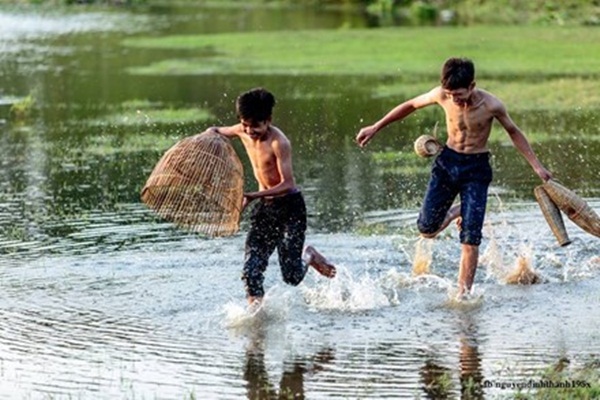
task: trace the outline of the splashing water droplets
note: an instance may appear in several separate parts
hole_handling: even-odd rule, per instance
[[[412,272],[414,276],[430,274],[430,268],[432,261],[432,251],[433,241],[421,238],[415,243],[415,253],[413,263],[413,268]]]
[[[338,267],[338,272],[336,278],[326,282],[313,288],[305,288],[304,293],[304,297],[307,303],[313,308],[323,310],[357,311],[381,308],[392,304],[378,280],[367,273],[356,279],[351,275],[347,269]]]

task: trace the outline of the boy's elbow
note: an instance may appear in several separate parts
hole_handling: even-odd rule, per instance
[[[225,127],[217,127],[213,126],[213,127],[208,128],[206,132],[213,134],[217,134],[227,138],[233,137],[234,135],[232,131],[229,128]]]
[[[204,130],[201,134],[218,134],[220,133],[217,127],[210,127]]]

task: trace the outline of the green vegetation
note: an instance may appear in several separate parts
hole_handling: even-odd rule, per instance
[[[373,159],[373,163],[377,166],[377,170],[384,174],[389,173],[403,175],[410,175],[422,173],[425,174],[430,168],[431,161],[416,155],[412,149],[406,149],[406,151],[398,151],[398,149],[394,149],[389,151],[375,152],[371,153]]]
[[[600,42],[589,28],[509,27],[489,27],[449,28],[391,28],[372,30],[327,30],[233,33],[210,35],[196,35],[130,39],[123,42],[126,46],[148,48],[204,51],[203,58],[165,60],[146,67],[131,69],[132,74],[233,74],[346,75],[403,76],[412,80],[423,75],[423,71],[431,71],[426,78],[437,77],[443,58],[459,55],[469,56],[475,60],[479,70],[488,77],[519,76],[538,81],[550,77],[579,76],[597,76],[600,69]]]
[[[551,132],[545,131],[527,130],[527,136],[528,140],[534,143],[545,143],[557,140],[556,134]],[[500,142],[504,142],[509,143],[510,139],[502,128],[494,126],[493,133],[490,139],[490,143]],[[582,140],[588,143],[600,141],[600,135],[592,133],[587,133],[577,132],[577,140]],[[563,135],[562,139],[566,138]],[[497,135],[493,134],[497,132]]]
[[[519,0],[0,0],[0,4],[41,4],[54,6],[61,5],[94,5],[127,6],[150,5],[172,6],[176,4],[191,4],[206,7],[247,7],[251,5],[258,7],[318,7],[322,8],[341,7],[357,7],[363,9],[372,21],[380,26],[403,25],[455,25],[500,24],[506,25],[521,24],[556,25],[600,25],[600,5],[597,1],[585,0],[562,0],[558,1],[534,0],[523,1]]]
[[[18,121],[23,121],[30,117],[33,111],[36,102],[35,98],[33,94],[29,94],[27,97],[17,100],[12,104],[9,112],[12,119]]]
[[[597,2],[586,0],[567,0],[555,1],[533,0],[444,0],[438,1],[416,0],[373,0],[367,2],[367,11],[378,19],[381,25],[433,25],[452,24],[456,25],[497,24],[509,25],[518,24],[557,25],[573,24],[596,25],[600,24],[600,8]]]
[[[80,154],[82,145],[85,149],[85,153],[101,156],[108,156],[121,153],[136,152],[150,150],[166,150],[182,137],[178,135],[166,134],[159,129],[155,129],[157,125],[168,125],[201,124],[206,123],[214,118],[210,111],[202,108],[192,108],[178,109],[170,107],[166,108],[160,103],[155,103],[145,100],[132,100],[122,104],[114,113],[88,121],[92,127],[108,128],[110,134],[91,135],[84,144],[80,144],[74,153]]]
[[[165,136],[166,135],[147,133],[149,134],[106,135],[93,136],[83,145],[84,149],[72,149],[75,154],[95,155],[104,157],[118,154],[151,150],[154,151],[164,151],[176,143],[181,137]]]
[[[437,77],[441,63],[447,56],[464,55],[475,59],[480,73],[487,77],[519,76],[537,81],[550,77],[579,76],[597,76],[600,69],[600,43],[588,28],[498,27],[475,27],[471,28],[416,28],[365,30],[325,30],[278,32],[259,32],[130,39],[124,42],[125,46],[148,48],[204,51],[206,56],[196,59],[176,59],[163,61],[144,67],[132,69],[131,72],[141,74],[233,74],[346,75],[350,74],[414,78],[423,76],[423,71],[430,71],[424,78]]]
[[[95,4],[120,5],[136,5],[147,4],[152,3],[152,1],[144,0],[0,0],[0,5],[5,4],[20,4],[49,5],[53,6],[62,5],[70,6],[72,5]]]
[[[511,76],[503,80],[494,78],[488,79],[478,77],[477,82],[478,86],[495,94],[513,109],[542,110],[581,109],[595,109],[600,108],[600,81],[594,78],[578,77],[555,77],[551,76],[540,82],[537,77],[535,81],[511,80]],[[407,97],[430,90],[436,83],[438,79],[425,81],[411,82],[402,82],[381,85],[374,90],[375,97]],[[486,76],[485,71],[479,71],[481,75]]]
[[[441,63],[449,56],[468,56],[476,61],[478,85],[499,96],[514,109],[600,108],[600,45],[594,28],[578,27],[565,28],[521,26],[507,27],[475,27],[415,28],[388,28],[373,30],[337,30],[235,33],[128,39],[123,43],[127,46],[145,48],[191,50],[204,53],[204,57],[188,59],[167,59],[145,66],[130,69],[131,74],[152,75],[224,74],[231,75],[329,75],[375,77],[382,82],[373,91],[375,97],[415,95],[429,89],[437,83]]]
[[[543,375],[541,379],[533,382],[540,384],[552,385],[558,387],[545,387],[534,389],[523,390],[511,396],[512,399],[527,400],[568,400],[573,399],[590,400],[600,398],[600,363],[597,361],[593,361],[574,371],[564,370],[557,371],[555,367],[548,369]]]
[[[178,123],[205,122],[210,120],[214,117],[210,111],[205,109],[197,108],[178,109],[172,108],[165,108],[160,104],[152,103],[148,101],[135,100],[129,102],[123,103],[121,110],[110,115],[92,120],[88,123],[95,126],[138,126],[160,124]]]

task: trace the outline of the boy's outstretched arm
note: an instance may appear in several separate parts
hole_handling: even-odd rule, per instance
[[[436,87],[430,91],[406,101],[400,104],[387,113],[386,115],[374,124],[369,126],[363,127],[356,136],[356,141],[360,147],[364,147],[375,135],[379,131],[389,124],[395,121],[401,120],[409,115],[416,110],[423,107],[436,103],[436,99],[437,99],[442,88]]]
[[[204,132],[211,132],[219,134],[228,137],[233,137],[238,136],[237,129],[237,125],[233,125],[235,126],[228,126],[216,127],[214,126],[209,128]]]
[[[534,171],[544,182],[552,179],[552,174],[541,163],[535,154],[523,132],[517,127],[508,114],[504,105],[499,101],[495,108],[495,116],[509,135],[514,145],[532,167]]]

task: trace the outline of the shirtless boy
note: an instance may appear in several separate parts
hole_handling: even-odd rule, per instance
[[[305,204],[301,191],[296,185],[292,167],[292,151],[290,142],[281,130],[272,125],[272,110],[275,104],[275,97],[265,89],[257,88],[241,94],[236,101],[236,110],[240,123],[227,127],[213,127],[208,130],[229,137],[238,137],[244,146],[250,160],[259,187],[258,191],[245,193],[243,207],[258,198],[259,202],[252,210],[250,226],[245,245],[245,259],[242,277],[244,281],[249,304],[260,301],[264,295],[263,280],[269,257],[277,248],[283,280],[288,284],[296,286],[304,279],[309,265],[320,274],[331,279],[337,271],[324,257],[311,246],[304,247],[307,220]]]
[[[461,58],[450,58],[444,63],[441,74],[441,85],[425,93],[399,104],[373,125],[363,127],[355,138],[362,148],[383,128],[394,121],[402,120],[417,109],[436,104],[442,107],[446,115],[447,138],[444,148],[434,161],[427,190],[417,223],[418,229],[423,237],[433,238],[454,219],[461,217],[461,255],[458,278],[458,299],[471,292],[477,266],[489,185],[492,179],[492,172],[489,160],[490,156],[487,145],[494,119],[498,121],[507,133],[514,145],[543,181],[551,179],[552,175],[538,160],[526,138],[509,116],[503,103],[491,93],[475,87],[475,70],[472,60]],[[461,201],[459,205],[451,206],[458,194]]]

